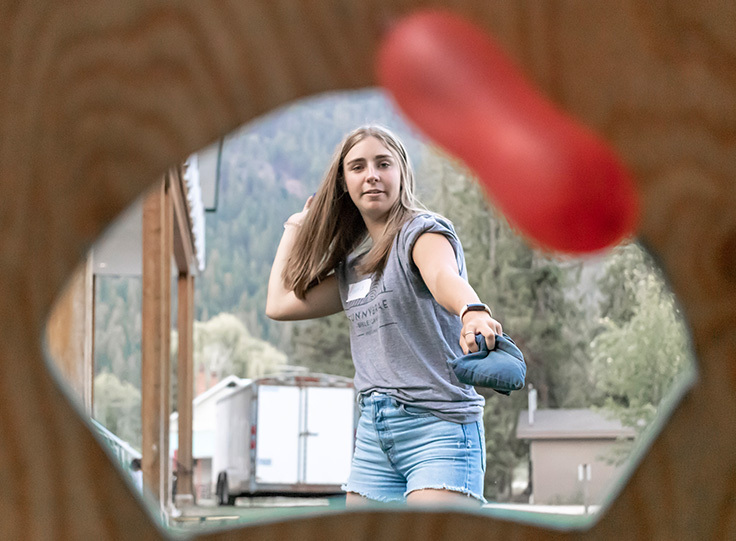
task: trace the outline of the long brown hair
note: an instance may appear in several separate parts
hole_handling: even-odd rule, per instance
[[[374,137],[393,153],[400,167],[400,196],[389,212],[384,232],[362,259],[356,271],[362,274],[381,273],[385,267],[394,239],[404,224],[418,212],[424,209],[414,196],[414,175],[406,149],[399,139],[386,128],[374,124],[358,128],[347,134],[336,150],[326,174],[320,185],[296,239],[283,274],[283,279],[286,287],[293,290],[298,297],[303,299],[308,289],[332,273],[340,262],[367,239],[368,232],[362,217],[347,191],[344,176],[344,158],[356,144],[368,137]]]

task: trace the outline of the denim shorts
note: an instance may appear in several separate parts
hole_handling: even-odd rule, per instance
[[[359,397],[361,412],[356,435],[356,446],[348,482],[341,488],[379,502],[404,502],[410,492],[422,489],[445,489],[466,494],[484,503],[483,488],[486,456],[483,425],[481,421],[461,424],[440,419],[426,409],[403,404],[384,394],[374,393]]]

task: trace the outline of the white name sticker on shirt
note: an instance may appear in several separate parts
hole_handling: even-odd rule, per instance
[[[367,296],[370,290],[372,278],[368,278],[358,282],[349,285],[347,300],[349,302],[354,300],[361,299]]]

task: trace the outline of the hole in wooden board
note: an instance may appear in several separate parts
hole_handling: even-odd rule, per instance
[[[418,197],[427,207],[451,219],[463,243],[470,282],[520,346],[528,363],[527,387],[507,398],[484,390],[487,466],[485,485],[486,508],[501,513],[595,514],[632,467],[632,461],[663,424],[662,410],[668,410],[694,373],[687,328],[661,273],[645,250],[633,242],[591,259],[557,258],[531,248],[484,200],[471,174],[413,131],[381,92],[370,90],[355,93],[331,94],[292,104],[244,127],[215,145],[215,180],[203,189],[199,214],[203,219],[199,240],[190,239],[195,252],[201,247],[202,263],[190,253],[183,256],[194,279],[191,392],[194,397],[191,478],[194,507],[176,506],[173,473],[158,474],[162,481],[152,492],[165,490],[165,505],[171,527],[185,529],[344,507],[335,478],[306,498],[300,487],[311,457],[299,450],[298,411],[304,399],[287,394],[293,409],[269,420],[277,425],[260,426],[253,438],[257,449],[245,459],[256,467],[249,473],[216,457],[225,425],[231,434],[253,425],[236,425],[242,418],[223,425],[216,403],[259,378],[277,373],[297,377],[307,372],[332,375],[332,382],[352,377],[347,319],[340,315],[297,324],[268,321],[264,313],[266,284],[273,256],[286,220],[317,187],[336,144],[348,130],[368,122],[386,125],[403,139],[415,165]],[[141,339],[143,332],[142,225],[143,199],[126,212],[98,243],[57,304],[47,329],[49,347],[72,390],[92,415],[126,473],[143,449]],[[183,268],[175,257],[170,264],[170,300],[158,305],[171,324],[162,326],[157,340],[168,340],[171,355],[168,457],[158,463],[171,473],[178,457],[177,362],[180,341],[177,326],[179,281]],[[261,497],[237,492],[234,481],[258,490],[257,469],[267,476],[269,468],[282,474]],[[310,467],[310,484],[334,467],[336,458]],[[198,153],[202,171],[212,166],[211,153]],[[268,434],[276,438],[271,444],[255,439]],[[303,466],[273,467],[298,460]],[[229,473],[226,495],[221,473]]]

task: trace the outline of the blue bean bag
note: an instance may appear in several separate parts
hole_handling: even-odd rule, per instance
[[[460,382],[481,387],[488,387],[501,394],[510,395],[511,391],[523,389],[525,383],[526,365],[522,353],[509,336],[504,333],[502,336],[496,335],[494,349],[489,351],[483,336],[479,334],[475,336],[479,351],[448,361]]]

